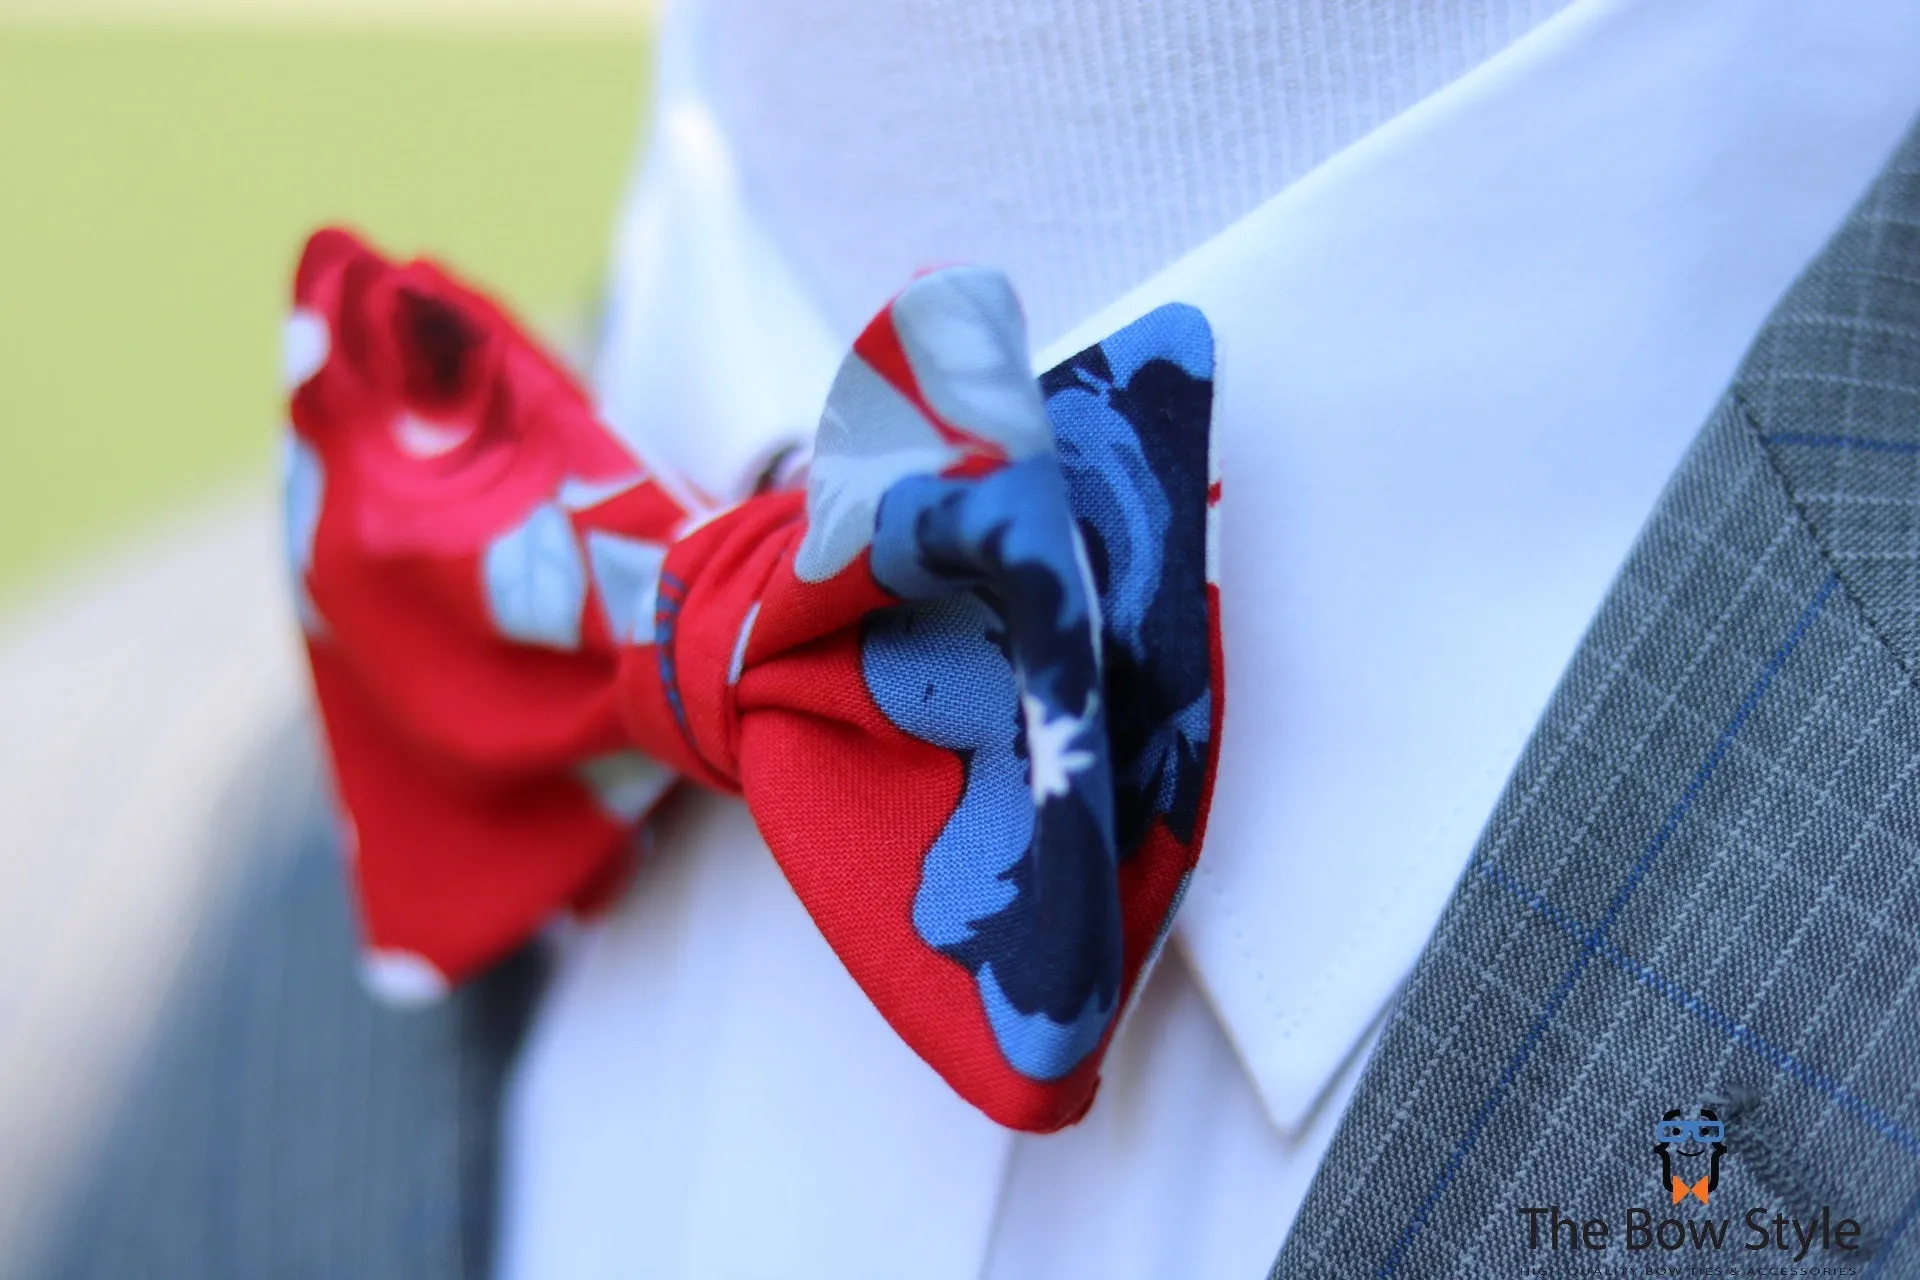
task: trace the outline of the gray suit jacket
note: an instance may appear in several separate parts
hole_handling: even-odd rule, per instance
[[[1781,302],[1661,500],[1555,693],[1395,1011],[1273,1272],[1278,1278],[1646,1274],[1646,1265],[1853,1267],[1883,1277],[1920,1275],[1920,690],[1913,683],[1920,652],[1920,132],[1914,132],[1823,254]],[[1691,1119],[1704,1104],[1725,1127],[1710,1203],[1672,1201],[1671,1178],[1714,1178],[1708,1144],[1655,1145],[1655,1123],[1674,1110]],[[1781,1251],[1773,1218],[1820,1219],[1827,1235]],[[1860,1226],[1841,1250],[1832,1229],[1845,1220]],[[1747,1222],[1758,1207],[1768,1243]]]
[[[1832,1265],[1887,1277],[1920,1275],[1920,703],[1912,668],[1920,656],[1920,133],[1778,310],[1664,496],[1563,679],[1394,1014],[1274,1270],[1277,1277],[1644,1274],[1648,1266]],[[268,857],[229,929],[215,932],[43,1269],[56,1277],[454,1277],[486,1274],[499,1084],[538,981],[524,958],[431,1015],[384,1015],[357,991],[349,926],[324,823],[317,813],[253,833]],[[1701,1130],[1656,1150],[1655,1123],[1719,1122],[1719,1144]],[[310,751],[287,749],[284,768],[311,774]]]
[[[276,735],[250,783],[283,803],[228,805],[236,828],[220,834],[246,848],[250,872],[229,907],[205,925],[151,1045],[70,1202],[21,1276],[129,1280],[452,1280],[489,1274],[499,1102],[504,1074],[539,989],[538,960],[529,950],[432,1010],[395,1012],[371,1002],[357,978],[357,944],[311,728],[301,724]]]

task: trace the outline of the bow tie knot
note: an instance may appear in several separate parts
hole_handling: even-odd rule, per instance
[[[652,607],[638,606],[633,646],[623,652],[620,679],[627,717],[637,748],[689,778],[729,791],[741,790],[740,724],[743,707],[741,690],[769,576],[806,526],[803,494],[769,494],[713,516],[665,548],[646,590]],[[838,613],[855,620],[872,602],[848,600]],[[760,633],[759,659],[769,643],[784,640],[772,626]],[[747,679],[748,708],[756,681]]]
[[[779,865],[844,964],[900,1034],[962,1094],[1002,1123],[1040,1131],[1072,1122],[1090,1103],[1104,1046],[1166,927],[1198,853],[1218,745],[1222,693],[1217,590],[1211,581],[1210,335],[1192,308],[1165,307],[1036,381],[1012,289],[994,272],[958,267],[920,277],[861,334],[829,392],[804,492],[772,492],[719,508],[603,427],[573,382],[491,302],[427,263],[390,264],[344,232],[312,239],[297,278],[288,356],[294,432],[288,481],[288,546],[376,984],[411,993],[457,981],[527,940],[556,910],[595,908],[621,885],[632,831],[677,776],[743,794]]]

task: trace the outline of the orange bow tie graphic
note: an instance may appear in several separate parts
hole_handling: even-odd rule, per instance
[[[1710,1177],[1702,1177],[1696,1182],[1690,1185],[1683,1179],[1676,1176],[1671,1179],[1672,1204],[1679,1204],[1691,1194],[1703,1205],[1709,1204],[1709,1189]]]

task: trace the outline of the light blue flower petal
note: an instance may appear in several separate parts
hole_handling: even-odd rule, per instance
[[[663,545],[590,529],[587,535],[587,553],[595,583],[613,635],[626,644],[652,643],[654,633],[656,604],[661,570],[667,551]]]
[[[566,510],[579,511],[599,504],[638,485],[645,478],[640,473],[609,481],[585,481],[570,477],[562,482],[556,494],[556,499]]]
[[[497,539],[487,548],[483,562],[484,587],[495,625],[507,637],[526,643],[564,650],[578,649],[587,584],[585,568],[568,517],[559,506],[548,502],[536,508],[520,525]]]
[[[1034,1080],[1051,1081],[1065,1076],[1097,1046],[1113,1013],[1111,1006],[1100,1007],[1097,994],[1091,994],[1083,1011],[1069,1024],[1057,1023],[1040,1011],[1032,1014],[1021,1013],[1004,995],[990,963],[982,966],[976,977],[985,1013],[1002,1053],[1014,1069]]]
[[[633,824],[646,814],[674,783],[675,775],[662,764],[636,752],[619,752],[592,758],[579,766],[576,773],[593,793],[603,812],[621,824]]]
[[[1034,815],[1024,762],[1008,752],[974,755],[964,798],[924,859],[920,884],[913,905],[913,921],[918,934],[933,947],[958,945],[974,937],[974,923],[1005,910],[1018,894],[1015,884],[1004,875],[1026,855],[1032,840]]]
[[[314,546],[324,493],[324,466],[315,450],[300,436],[290,431],[287,436],[283,458],[283,484],[284,552],[291,577],[296,612],[304,632],[315,636],[325,631],[324,622],[307,588],[306,576],[312,569]]]
[[[1098,344],[1108,363],[1114,386],[1126,386],[1141,367],[1153,359],[1168,359],[1194,378],[1208,380],[1213,374],[1213,347],[1211,330],[1203,314],[1193,306],[1175,303],[1161,306]]]

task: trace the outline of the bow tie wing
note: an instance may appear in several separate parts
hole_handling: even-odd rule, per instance
[[[710,652],[731,652],[726,717],[694,717],[694,734],[741,784],[773,852],[829,942],[888,1020],[959,1092],[1005,1125],[1044,1132],[1075,1120],[1090,1103],[1104,1046],[1171,914],[1197,855],[1219,736],[1218,596],[1208,576],[1210,337],[1197,311],[1166,307],[1035,382],[1013,293],[996,273],[960,268],[922,277],[864,332],[831,390],[811,471],[804,524],[790,526],[784,554],[745,576],[765,585],[738,588]],[[703,612],[703,571],[688,556],[686,617]]]
[[[672,532],[687,516],[683,503],[596,420],[579,388],[493,304],[426,263],[391,264],[348,233],[326,229],[312,237],[300,261],[286,343],[291,425],[287,454],[287,554],[332,765],[373,989],[406,1001],[433,995],[518,947],[560,910],[592,908],[618,884],[632,826],[672,780],[665,768],[632,751],[611,680]]]

